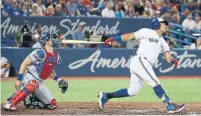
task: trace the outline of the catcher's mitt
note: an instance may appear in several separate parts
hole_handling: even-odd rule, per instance
[[[58,83],[60,89],[61,87],[61,92],[64,93],[67,91],[68,87],[68,82],[62,79],[62,81],[61,79]]]

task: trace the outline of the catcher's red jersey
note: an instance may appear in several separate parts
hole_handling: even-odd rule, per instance
[[[47,78],[51,73],[53,71],[54,67],[57,63],[56,60],[57,62],[57,54],[55,53],[51,54],[51,53],[46,52],[46,57],[44,61],[42,62],[44,62],[43,66],[41,70],[40,77],[43,79],[47,79]]]
[[[28,56],[31,59],[32,63],[32,64],[28,69],[28,71],[34,75],[37,75],[34,77],[38,77],[44,80],[48,78],[46,77],[49,77],[52,72],[53,71],[56,64],[60,64],[61,63],[61,59],[58,53],[54,52],[55,53],[49,53],[43,49],[38,49],[34,51]]]

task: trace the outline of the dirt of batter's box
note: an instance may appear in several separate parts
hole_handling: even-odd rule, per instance
[[[166,109],[163,103],[155,103],[135,102],[108,102],[105,106],[105,107],[104,111],[99,111],[98,104],[99,103],[93,102],[61,102],[63,103],[58,103],[60,104],[58,108],[54,110],[34,109],[26,109],[22,104],[18,104],[17,106],[17,110],[15,111],[9,112],[11,111],[6,111],[2,108],[1,110],[1,114],[4,115],[169,115],[166,113]],[[177,115],[192,115],[192,114],[196,115],[197,114],[201,114],[201,103],[188,103],[190,104],[186,104],[186,108],[182,111],[179,113],[174,113]],[[2,106],[3,108],[3,104],[1,104],[1,108]]]

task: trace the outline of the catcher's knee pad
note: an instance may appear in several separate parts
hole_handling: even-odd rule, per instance
[[[136,96],[140,90],[140,88],[135,88],[137,87],[130,86],[128,89],[128,95],[131,96]]]
[[[58,106],[56,99],[53,98],[50,102],[51,103],[47,105],[47,108],[52,110],[53,109],[57,108]]]
[[[33,90],[34,89],[38,89],[39,87],[39,85],[37,81],[36,80],[32,80],[30,81],[29,81],[25,87],[28,89]]]
[[[28,96],[29,94],[34,92],[34,90],[39,88],[39,85],[36,80],[31,80],[31,81],[27,83],[23,89],[26,94],[27,92]]]
[[[15,105],[26,98],[29,94],[33,93],[35,89],[39,88],[39,86],[36,80],[31,80],[31,81],[27,83],[23,89],[18,91],[11,99],[10,102],[14,105]]]

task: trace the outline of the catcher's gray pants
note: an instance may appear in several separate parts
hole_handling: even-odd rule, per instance
[[[29,73],[26,73],[23,78],[22,83],[23,88],[28,82],[32,80],[36,80],[38,82],[39,86],[39,88],[35,90],[33,94],[41,101],[45,104],[51,104],[50,102],[53,98],[52,94],[51,93],[48,88],[47,88],[43,82],[43,81],[42,79],[38,79],[33,75]]]

